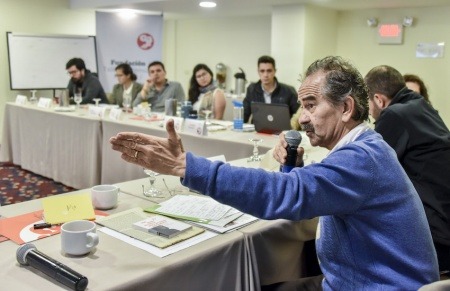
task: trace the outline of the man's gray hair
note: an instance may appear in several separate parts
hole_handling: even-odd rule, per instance
[[[310,65],[307,70],[304,79],[318,72],[324,72],[326,75],[324,85],[321,90],[322,95],[333,105],[336,106],[344,103],[347,96],[353,97],[355,104],[355,111],[352,118],[357,121],[363,121],[368,120],[369,115],[368,96],[367,89],[363,77],[359,72],[349,61],[337,56],[330,56],[317,60]]]

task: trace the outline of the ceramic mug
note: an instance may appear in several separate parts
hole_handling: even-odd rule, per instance
[[[90,252],[99,243],[99,239],[96,233],[96,226],[94,222],[86,220],[77,220],[65,223],[61,227],[61,246],[63,253],[70,255],[84,255]]]
[[[118,199],[119,187],[118,187],[114,185],[98,185],[91,188],[91,194],[93,206],[97,209],[100,209],[105,210],[110,209],[116,206],[118,201]]]

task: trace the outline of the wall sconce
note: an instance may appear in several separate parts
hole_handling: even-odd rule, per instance
[[[407,16],[403,18],[403,25],[404,27],[408,27],[412,26],[414,21],[413,17]]]
[[[370,27],[376,27],[378,25],[378,21],[377,18],[371,18],[367,19],[367,25]]]

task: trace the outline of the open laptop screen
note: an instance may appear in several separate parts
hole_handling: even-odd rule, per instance
[[[289,107],[284,104],[267,103],[251,102],[251,109],[253,117],[253,122],[255,126],[255,130],[262,133],[277,134],[281,133],[283,130],[287,130],[291,129]]]

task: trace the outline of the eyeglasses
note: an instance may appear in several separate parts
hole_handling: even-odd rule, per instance
[[[74,70],[66,72],[70,75],[73,75],[81,71],[78,70]]]
[[[204,73],[197,75],[196,74],[196,79],[199,79],[204,77],[208,75],[208,73],[204,72]]]
[[[116,74],[115,77],[123,77],[125,75],[123,74]]]

